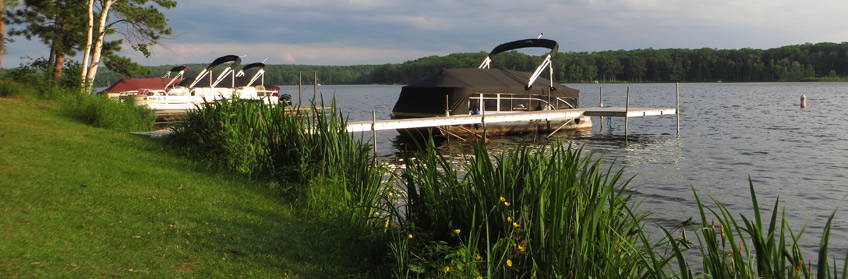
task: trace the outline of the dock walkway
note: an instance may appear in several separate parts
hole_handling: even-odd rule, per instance
[[[419,128],[469,124],[494,123],[540,120],[572,119],[584,116],[617,117],[631,118],[636,117],[670,115],[677,115],[677,108],[636,108],[614,107],[591,107],[585,108],[509,113],[503,113],[487,115],[469,115],[438,117],[414,118],[370,121],[353,121],[347,123],[347,132],[357,132],[402,129]]]

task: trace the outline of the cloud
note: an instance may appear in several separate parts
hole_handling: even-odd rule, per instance
[[[133,57],[136,61],[150,65],[198,63],[208,62],[220,56],[231,54],[246,55],[245,61],[261,61],[267,58],[267,64],[297,64],[320,65],[344,65],[398,63],[431,55],[444,55],[449,53],[442,53],[422,51],[412,51],[404,49],[394,49],[337,45],[316,45],[261,43],[181,43],[154,47],[152,58]]]
[[[254,0],[238,1],[216,0],[180,0],[177,8],[164,11],[176,36],[164,42],[169,48],[157,48],[152,59],[138,59],[145,64],[167,63],[171,61],[202,63],[219,54],[239,53],[272,57],[280,63],[295,63],[328,65],[397,63],[429,55],[441,55],[450,53],[487,51],[499,43],[535,36],[541,32],[548,38],[560,41],[561,51],[594,51],[645,48],[770,48],[809,42],[842,42],[848,38],[848,18],[841,14],[848,6],[844,0],[818,0],[814,3],[791,0],[540,0],[428,0]],[[17,65],[14,59],[22,53],[33,57],[46,56],[47,51],[42,45],[35,54],[31,45],[40,46],[22,39],[10,45],[6,65]]]

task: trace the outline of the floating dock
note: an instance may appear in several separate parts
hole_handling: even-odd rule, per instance
[[[620,117],[625,119],[625,138],[628,133],[628,119],[634,117],[677,115],[677,135],[680,131],[680,116],[679,112],[680,102],[680,87],[678,82],[675,92],[676,108],[630,108],[630,87],[627,87],[625,107],[603,107],[603,88],[600,89],[600,106],[596,107],[524,112],[473,115],[450,116],[383,120],[377,121],[375,116],[372,121],[356,121],[347,123],[347,132],[359,132],[384,130],[422,128],[458,125],[490,123],[496,123],[526,121],[557,120],[574,119],[585,116],[610,117]]]
[[[671,115],[677,115],[677,108],[637,108],[615,107],[593,107],[589,108],[564,109],[560,110],[505,113],[486,115],[469,115],[419,118],[396,119],[390,120],[356,121],[347,122],[347,132],[358,132],[432,127],[473,124],[513,122],[522,121],[575,119],[584,116],[615,117],[631,118],[636,117]]]

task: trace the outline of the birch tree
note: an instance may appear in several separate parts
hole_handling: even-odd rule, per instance
[[[107,35],[115,33],[121,34],[133,48],[142,52],[147,56],[149,52],[147,47],[158,43],[162,36],[170,35],[172,31],[167,25],[167,19],[152,3],[162,8],[170,9],[176,6],[176,1],[170,0],[89,0],[87,33],[89,34],[86,45],[81,76],[83,84],[82,88],[87,92],[91,91],[91,86],[101,62],[105,40]]]

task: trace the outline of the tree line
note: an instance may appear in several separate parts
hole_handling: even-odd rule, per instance
[[[598,82],[717,82],[830,81],[844,80],[848,75],[848,42],[793,45],[764,50],[747,48],[739,49],[647,49],[589,52],[566,52],[555,55],[553,59],[555,81],[564,83]],[[312,84],[313,73],[317,73],[319,82],[323,84],[410,84],[434,74],[443,68],[477,67],[486,56],[487,52],[478,52],[425,57],[397,64],[338,66],[283,65],[267,65],[265,84],[282,85],[298,84],[298,74],[302,74],[302,83]],[[492,62],[491,67],[523,71],[533,71],[541,61],[541,57],[513,51],[499,54]],[[99,76],[98,86],[107,86],[121,78],[121,73],[107,72]],[[164,74],[172,65],[149,67],[152,76]],[[186,76],[191,77],[207,65],[201,64],[189,65],[190,69]]]
[[[569,52],[559,53],[553,57],[554,79],[559,82],[568,83],[591,82],[711,82],[719,81],[742,82],[840,80],[848,75],[848,42],[794,45],[764,50],[747,48],[739,49],[647,49],[589,52]],[[485,51],[480,53],[454,54],[442,57],[427,57],[401,64],[382,65],[369,75],[371,83],[394,83],[407,84],[437,72],[442,68],[457,67],[476,67],[486,56]],[[498,54],[490,66],[520,71],[534,71],[543,58],[513,52]]]

